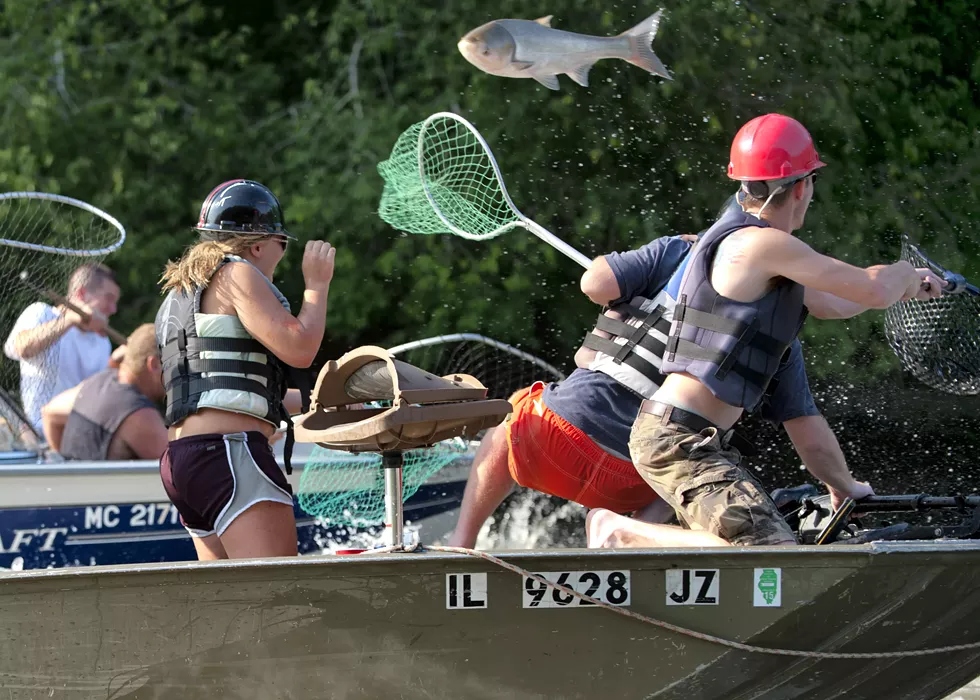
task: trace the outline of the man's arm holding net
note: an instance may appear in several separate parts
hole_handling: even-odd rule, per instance
[[[97,312],[92,311],[89,319],[69,309],[52,309],[46,305],[39,303],[32,305],[24,312],[12,331],[5,349],[7,355],[16,360],[28,360],[44,352],[62,338],[70,328],[76,327],[83,331],[104,333],[106,326],[106,318]]]
[[[28,360],[43,352],[63,336],[70,326],[64,316],[58,316],[52,308],[39,301],[27,307],[17,320],[5,343],[5,354],[15,361]]]

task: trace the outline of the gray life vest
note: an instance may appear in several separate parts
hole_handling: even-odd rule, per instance
[[[309,403],[310,376],[308,372],[288,366],[249,334],[237,316],[201,313],[201,297],[205,286],[199,286],[189,294],[176,290],[169,292],[157,314],[155,322],[157,341],[160,347],[167,401],[165,422],[168,427],[205,408],[213,408],[257,417],[279,428],[282,421],[287,422],[288,430],[284,448],[287,473],[291,473],[290,457],[293,444],[292,422],[282,402],[290,379],[301,389],[304,413]],[[284,308],[290,310],[289,302],[272,282],[265,279]],[[230,262],[250,263],[239,256],[227,255],[210,276]]]
[[[665,287],[652,300],[639,296],[609,309],[624,317],[621,321],[601,312],[594,329],[610,334],[612,338],[604,338],[590,331],[583,344],[587,348],[597,352],[589,366],[590,370],[604,373],[642,398],[651,398],[665,378],[661,368],[676,303]]]
[[[137,411],[146,408],[156,409],[155,404],[134,386],[120,383],[117,369],[109,368],[92,376],[81,383],[72,409],[65,424],[59,452],[65,459],[106,461],[113,437],[125,419]]]
[[[788,279],[780,279],[775,288],[755,302],[739,302],[720,295],[710,283],[711,267],[718,245],[731,234],[746,227],[769,227],[766,222],[740,210],[729,210],[701,238],[692,252],[680,283],[677,303],[661,369],[665,374],[684,372],[696,377],[720,400],[730,405],[752,410],[758,405],[778,367],[783,356],[796,337],[806,317],[803,286]]]

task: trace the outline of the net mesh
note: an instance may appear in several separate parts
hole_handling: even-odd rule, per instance
[[[980,395],[980,297],[966,292],[958,294],[949,294],[933,300],[901,302],[890,307],[885,313],[885,332],[890,345],[907,371],[928,386],[946,393],[962,395]],[[931,267],[930,262],[905,240],[902,247],[902,259],[909,261],[917,268]]]
[[[487,337],[474,334],[457,334],[427,339],[392,348],[391,352],[400,360],[440,376],[456,373],[463,373],[475,376],[487,389],[489,399],[509,399],[513,393],[528,387],[535,381],[559,381],[565,377],[559,370],[533,355]]]
[[[2,195],[0,199],[0,298],[4,299],[0,311],[0,342],[5,342],[5,351],[13,351],[13,340],[10,336],[19,317],[26,311],[31,314],[40,311],[39,303],[54,307],[54,302],[39,293],[39,289],[66,295],[71,276],[80,266],[100,263],[110,251],[122,243],[124,232],[113,222],[100,215],[64,201],[25,195]],[[24,423],[20,363],[5,352],[0,361],[0,419],[32,449],[38,437]],[[25,388],[42,400],[52,398],[55,390],[58,358],[55,349],[48,349],[29,359],[33,375],[24,379]],[[31,423],[38,418],[27,411]]]
[[[421,340],[390,349],[391,354],[400,360],[439,376],[462,373],[474,376],[488,388],[488,398],[508,398],[514,393],[538,380],[557,381],[563,378],[562,373],[533,355],[486,337],[473,334],[459,334]],[[330,524],[368,526],[382,522],[384,515],[384,475],[379,454],[350,454],[316,446],[302,471],[297,491],[298,500],[304,511]],[[460,438],[440,443],[431,448],[406,451],[404,455],[403,480],[403,501],[408,500],[437,472],[468,454],[468,444]]]
[[[377,166],[385,182],[379,209],[381,218],[396,229],[413,234],[453,233],[467,238],[481,240],[497,236],[517,224],[519,218],[506,197],[503,186],[495,170],[493,156],[470,125],[450,115],[435,115],[425,121],[413,125],[398,138],[389,158]]]
[[[382,522],[385,513],[384,486],[384,472],[381,455],[376,453],[352,454],[316,446],[300,477],[297,495],[300,506],[307,513],[321,519],[328,524],[348,524],[358,526],[368,526]],[[430,448],[407,450],[403,456],[403,503],[411,498],[429,478],[467,452],[467,443],[459,438],[439,443]]]

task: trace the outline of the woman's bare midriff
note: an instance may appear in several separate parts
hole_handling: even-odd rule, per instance
[[[741,417],[743,409],[718,400],[705,385],[691,375],[684,373],[671,373],[652,398],[656,401],[672,405],[694,413],[708,420],[723,430],[729,429]]]
[[[185,437],[206,434],[228,434],[240,432],[259,431],[269,439],[277,431],[270,423],[255,417],[244,414],[209,408],[205,408],[186,418],[178,424],[170,427],[168,431],[168,437],[170,441]]]

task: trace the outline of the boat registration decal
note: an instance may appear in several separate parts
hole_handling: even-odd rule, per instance
[[[567,587],[577,592],[611,605],[624,607],[630,605],[630,571],[573,571],[571,572],[534,572],[539,576],[550,582]],[[523,587],[523,608],[569,608],[594,607],[593,603],[578,598],[565,591],[548,586],[528,576],[524,576]]]
[[[781,568],[755,568],[754,572],[753,587],[754,607],[781,607]]]
[[[451,573],[446,575],[446,608],[455,610],[474,609],[484,609],[488,607],[487,583],[487,573]]]
[[[719,605],[720,571],[716,569],[670,569],[665,571],[666,593],[666,602],[667,606],[690,605]]]

